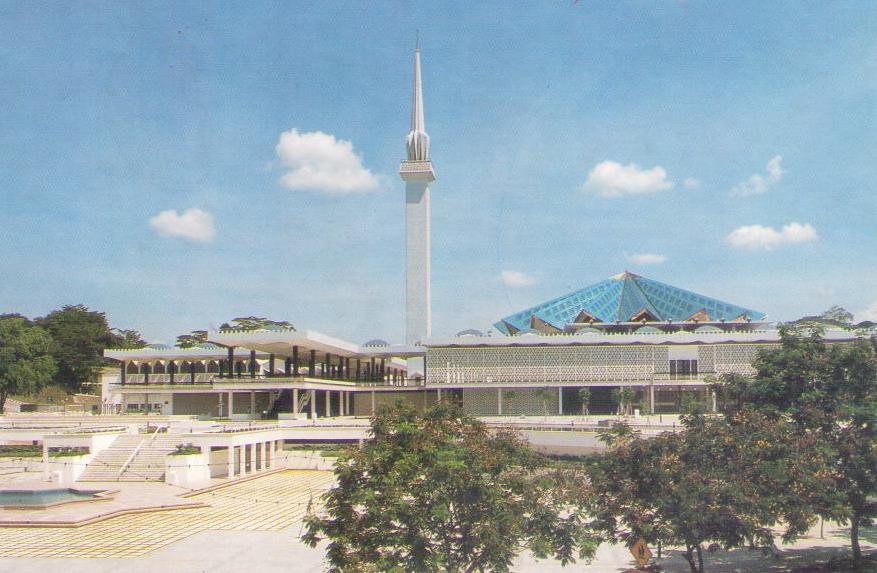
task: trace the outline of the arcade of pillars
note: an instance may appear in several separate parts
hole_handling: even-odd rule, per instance
[[[150,383],[151,374],[155,382],[166,383],[193,383],[200,382],[198,374],[213,374],[213,378],[264,378],[285,377],[290,378],[303,377],[346,381],[379,385],[405,385],[406,375],[404,370],[388,367],[384,358],[350,358],[311,350],[301,353],[298,346],[293,346],[291,356],[279,360],[275,354],[262,355],[262,360],[257,359],[257,352],[251,349],[249,359],[235,356],[235,347],[228,347],[226,359],[147,361],[136,363],[129,361],[123,362],[121,384],[129,383],[129,375],[137,375],[137,383]],[[282,370],[278,369],[282,362]]]
[[[307,413],[310,418],[353,415],[353,403],[352,392],[346,391],[320,390],[312,389],[308,390],[293,389],[285,391],[291,394],[290,414]],[[229,391],[217,393],[219,415],[229,417],[234,414],[242,413],[257,416],[261,413],[257,409],[256,391],[241,391],[233,392]],[[273,407],[280,394],[278,391],[270,391],[268,395],[269,409]],[[249,400],[249,406],[245,412],[240,412],[240,406],[234,406],[240,400]]]
[[[272,440],[227,447],[228,454],[227,461],[227,478],[242,477],[252,473],[274,469],[278,467],[277,460],[282,454],[283,440]]]

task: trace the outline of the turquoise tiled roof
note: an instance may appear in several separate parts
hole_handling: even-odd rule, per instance
[[[507,335],[532,328],[534,317],[560,329],[576,320],[583,312],[600,322],[609,322],[638,320],[644,316],[650,321],[684,321],[701,312],[708,316],[700,321],[734,320],[744,316],[754,321],[766,318],[764,313],[725,302],[636,275],[632,273],[625,272],[582,289],[505,317],[493,326]]]

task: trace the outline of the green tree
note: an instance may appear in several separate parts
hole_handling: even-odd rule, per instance
[[[618,415],[630,415],[635,397],[635,391],[630,387],[626,386],[613,389],[611,393],[611,400],[616,407]]]
[[[202,345],[208,341],[208,332],[205,330],[193,330],[190,334],[178,335],[176,341],[176,346],[183,348],[189,348]]]
[[[809,486],[801,491],[802,497],[810,502],[809,511],[822,517],[849,523],[854,567],[861,567],[859,528],[874,516],[874,505],[868,498],[877,495],[877,355],[877,343],[874,339],[851,342],[826,344],[818,332],[805,334],[782,328],[780,349],[761,353],[754,364],[757,373],[752,378],[728,377],[720,387],[723,411],[732,422],[741,411],[756,409],[772,418],[774,424],[793,435],[809,439],[809,450],[830,459],[826,465],[814,464],[811,470],[811,481],[824,487]],[[832,479],[827,483],[822,478],[827,474]]]
[[[42,329],[21,316],[0,316],[0,412],[2,412],[7,398],[10,394],[34,394],[50,381],[56,370],[56,366],[50,353],[53,345],[51,337]]]
[[[79,390],[83,384],[94,380],[97,370],[103,363],[103,350],[111,346],[114,340],[104,313],[90,310],[83,305],[68,305],[34,321],[39,326],[46,330],[54,341],[52,352],[57,368],[54,378],[54,382],[70,390]]]
[[[146,342],[137,330],[112,328],[110,331],[110,343],[109,348],[122,349],[141,348],[146,346]]]
[[[250,317],[240,317],[233,319],[229,322],[223,323],[220,328],[225,329],[256,330],[269,328],[288,328],[296,331],[294,326],[287,321],[276,321],[268,319],[264,317],[248,316]]]
[[[839,305],[835,305],[824,311],[820,316],[821,319],[838,323],[842,325],[851,325],[853,320],[854,315]]]
[[[715,547],[732,548],[754,543],[766,548],[773,547],[772,527],[781,522],[786,524],[785,540],[791,540],[807,529],[809,522],[796,499],[802,467],[808,461],[802,458],[800,445],[786,440],[768,418],[754,414],[733,426],[721,418],[694,414],[683,417],[683,429],[677,433],[669,432],[645,440],[623,423],[601,433],[610,448],[589,460],[588,473],[592,495],[585,498],[584,512],[592,517],[591,527],[607,541],[632,545],[640,537],[650,543],[685,547],[683,554],[693,573],[705,572],[704,551]]]
[[[535,394],[537,399],[541,401],[544,416],[549,416],[549,408],[548,404],[551,397],[551,390],[547,387],[541,387],[536,389]]]
[[[490,431],[485,425],[462,414],[459,409],[441,404],[421,415],[405,406],[382,410],[371,421],[372,440],[343,454],[334,468],[338,485],[327,493],[323,516],[308,516],[303,541],[314,547],[324,538],[328,538],[327,557],[332,572],[448,572],[452,573],[507,572],[516,554],[527,548],[539,557],[553,556],[565,563],[592,556],[596,543],[588,536],[579,512],[568,512],[550,471],[545,468],[544,461],[513,434]]]
[[[591,397],[591,389],[587,387],[583,387],[578,390],[578,396],[581,406],[582,415],[588,415],[589,409],[589,405]]]

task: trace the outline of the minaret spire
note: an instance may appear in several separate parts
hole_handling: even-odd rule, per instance
[[[429,137],[426,132],[425,127],[422,88],[419,31],[417,35],[414,63],[414,75],[413,98],[411,121],[411,130],[406,138],[407,158],[413,161],[424,161],[429,159]]]
[[[407,159],[401,162],[399,174],[405,183],[406,284],[405,299],[406,343],[414,345],[431,335],[430,288],[430,185],[437,178],[429,155],[429,137],[425,130],[422,89],[419,33],[415,49],[414,70],[413,103],[411,117],[411,129],[406,138]],[[409,374],[419,371],[423,373],[422,359],[411,358],[409,362]]]

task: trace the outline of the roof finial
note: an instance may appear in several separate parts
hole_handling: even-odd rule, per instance
[[[420,42],[418,30],[416,40],[416,46],[414,64],[413,100],[412,105],[411,130],[406,138],[407,156],[408,160],[425,161],[429,159],[429,138],[425,131],[420,60]]]
[[[420,42],[419,29],[417,29],[416,32],[416,51],[420,51]]]

